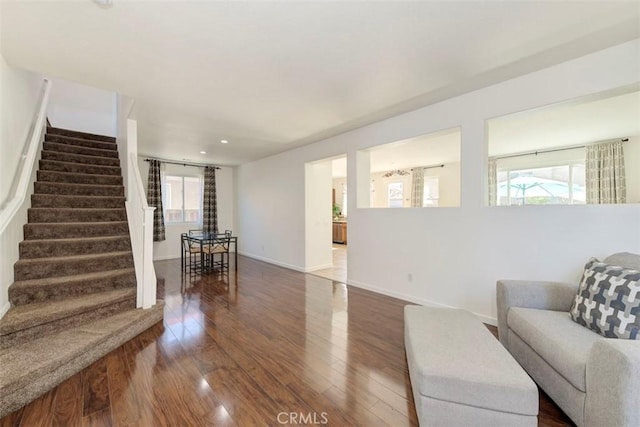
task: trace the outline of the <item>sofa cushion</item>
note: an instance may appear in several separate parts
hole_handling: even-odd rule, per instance
[[[622,252],[613,254],[604,259],[603,263],[604,262],[610,265],[615,265],[623,267],[629,269],[640,270],[640,255],[627,252]]]
[[[608,264],[592,258],[586,265],[577,293],[570,311],[571,317],[574,321],[608,338],[640,339],[640,271]]]
[[[598,339],[604,339],[599,335],[573,322],[567,312],[511,307],[508,313],[507,323],[512,332],[516,334],[561,375],[577,389],[586,392],[585,372],[587,359],[592,346]]]

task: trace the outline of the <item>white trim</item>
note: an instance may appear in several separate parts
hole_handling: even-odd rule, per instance
[[[360,282],[352,280],[347,280],[347,284],[356,287],[377,293],[410,302],[416,303],[424,306],[450,308],[462,308],[439,303],[405,294],[395,292],[373,286]],[[471,312],[483,322],[497,327],[497,319],[473,312]]]
[[[166,255],[164,256],[155,257],[154,256],[153,261],[162,261],[167,260],[180,259],[181,257],[179,254],[178,256],[172,255]]]
[[[23,162],[22,168],[17,168],[16,172],[18,181],[12,198],[7,201],[7,203],[0,208],[0,235],[4,232],[26,199],[31,182],[32,173],[35,166],[36,160],[40,152],[39,148],[43,139],[44,130],[46,125],[46,114],[51,87],[51,80],[44,79],[43,95],[40,101],[39,108],[30,129],[30,137],[27,142],[26,149],[21,159]]]
[[[347,279],[347,283],[345,284],[352,286],[405,301],[419,304],[425,306],[449,308],[462,308],[439,303],[405,294],[395,292],[380,288],[356,281]],[[278,262],[268,258],[243,252],[239,252],[238,254],[251,258],[303,273],[308,273],[304,269],[284,263]],[[497,319],[492,317],[486,316],[478,313],[472,312],[480,321],[497,327]]]
[[[10,308],[11,307],[10,302],[7,302],[0,310],[0,318],[4,317],[4,316],[8,311]]]
[[[331,263],[330,263],[322,265],[314,266],[306,268],[304,272],[306,273],[313,272],[319,270],[331,268],[333,268],[333,264]]]
[[[306,273],[304,268],[276,261],[269,258],[264,257],[257,255],[244,252],[241,251],[237,254],[251,258],[271,264],[289,269],[302,273]]]

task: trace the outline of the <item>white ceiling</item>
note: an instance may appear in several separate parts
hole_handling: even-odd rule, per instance
[[[147,1],[115,0],[111,8],[103,8],[90,1],[0,1],[2,54],[9,64],[136,98],[135,113],[138,120],[141,153],[167,158],[199,160],[234,165],[293,148],[465,92],[611,46],[640,36],[640,8],[638,2],[587,1],[443,2],[257,2]]]

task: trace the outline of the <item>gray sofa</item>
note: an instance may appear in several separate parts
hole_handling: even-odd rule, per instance
[[[497,307],[499,340],[535,381],[563,410],[578,426],[640,426],[640,341],[606,338],[576,323],[570,318],[569,313],[579,284],[502,280],[497,282]],[[608,257],[603,261],[609,264],[640,270],[640,255],[621,253]]]

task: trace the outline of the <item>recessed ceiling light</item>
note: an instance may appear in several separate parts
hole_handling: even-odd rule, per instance
[[[200,151],[200,154],[206,154],[206,151]]]
[[[228,142],[228,140],[221,140],[220,142],[224,144],[227,144]]]

